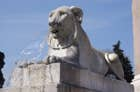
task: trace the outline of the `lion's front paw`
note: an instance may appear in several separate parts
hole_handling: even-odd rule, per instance
[[[53,56],[49,56],[47,59],[48,64],[54,63],[58,62],[58,61],[57,57]]]
[[[18,67],[23,68],[24,68],[30,65],[34,64],[34,62],[22,62],[18,64]]]

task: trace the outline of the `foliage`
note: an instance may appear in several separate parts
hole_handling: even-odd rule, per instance
[[[131,66],[129,58],[126,56],[125,56],[123,52],[124,52],[120,47],[120,41],[119,41],[114,45],[113,46],[113,51],[118,55],[124,71],[124,80],[125,78],[128,83],[132,82],[132,81],[134,77],[134,73],[132,69],[132,66]]]
[[[0,88],[2,88],[5,80],[3,76],[3,74],[1,70],[3,67],[5,63],[4,64],[4,59],[5,57],[3,52],[0,52]]]

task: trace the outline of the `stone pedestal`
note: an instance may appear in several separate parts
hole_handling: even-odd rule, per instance
[[[134,92],[140,92],[140,74],[138,75],[136,75],[132,83],[134,86]]]
[[[114,80],[109,79],[103,76],[90,71],[89,70],[80,68],[70,64],[64,63],[55,63],[53,64],[48,65],[40,64],[36,64],[30,65],[24,68],[19,68],[17,67],[14,71],[12,75],[11,81],[10,88],[0,90],[0,92],[133,92],[133,88],[132,85],[129,84],[124,81]]]

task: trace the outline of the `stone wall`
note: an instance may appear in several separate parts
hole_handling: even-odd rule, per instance
[[[14,71],[12,75],[11,84],[9,89],[4,89],[0,91],[1,92],[12,92],[11,90],[18,90],[13,92],[134,92],[133,91],[133,86],[128,83],[127,82],[114,79],[110,79],[101,75],[97,74],[86,69],[83,69],[70,64],[64,63],[55,63],[53,64],[47,65],[41,64],[37,64],[29,65],[28,67],[22,68],[17,67]],[[36,90],[34,91],[31,90]],[[26,90],[28,91],[25,91]]]

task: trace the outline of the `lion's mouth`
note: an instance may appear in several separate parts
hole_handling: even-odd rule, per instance
[[[55,34],[56,34],[60,31],[56,29],[51,31],[51,32]]]
[[[54,38],[58,38],[59,34],[59,30],[57,29],[54,29],[50,30],[51,33]]]

